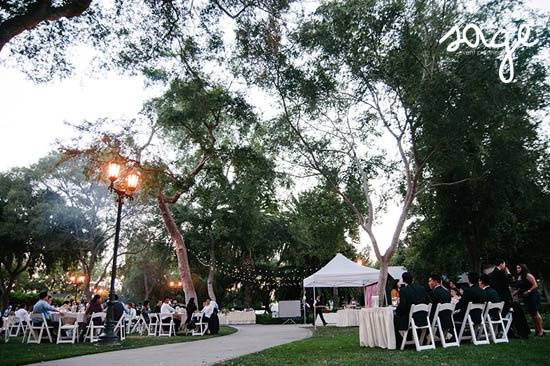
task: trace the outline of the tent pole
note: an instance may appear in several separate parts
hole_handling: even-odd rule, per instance
[[[313,288],[313,318],[314,316],[313,322],[314,330],[316,327],[316,302],[315,285]]]
[[[307,313],[306,314],[307,306],[307,296],[305,285],[303,288],[303,299],[304,317],[304,325],[306,325]]]

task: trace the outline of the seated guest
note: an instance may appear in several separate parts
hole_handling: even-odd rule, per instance
[[[137,313],[133,303],[128,303],[128,314],[130,319],[132,320],[136,318],[137,317]]]
[[[396,280],[393,286],[391,291],[391,295],[392,305],[396,306],[399,300],[399,289],[398,284],[399,286],[399,281]]]
[[[450,303],[451,299],[449,291],[441,285],[441,276],[436,274],[429,275],[428,284],[431,290],[429,294],[431,303],[433,304],[433,310],[435,310],[435,306],[440,303]]]
[[[456,305],[460,299],[461,296],[460,295],[456,289],[451,288],[450,290],[451,302],[452,303]]]
[[[175,313],[175,309],[170,305],[171,301],[169,297],[165,298],[160,310],[160,318],[162,323],[169,323],[169,318],[168,314],[173,314]],[[180,319],[173,317],[173,320],[175,325],[175,329],[178,330],[180,326],[181,322]]]
[[[483,298],[485,302],[497,303],[501,301],[500,297],[495,289],[490,286],[491,278],[488,274],[481,274],[479,281],[479,286],[483,292]],[[494,309],[490,311],[491,318],[496,319],[498,316],[498,309]]]
[[[125,304],[121,301],[119,299],[118,295],[115,294],[114,297],[113,307],[114,309],[114,319],[117,321],[125,314],[129,313],[127,308]]]
[[[71,311],[70,304],[70,302],[68,301],[64,301],[60,308],[60,310],[65,311]]]
[[[27,310],[25,305],[20,305],[15,312],[15,316],[18,318],[20,322],[26,322],[26,323],[30,322],[30,316]]]
[[[195,303],[195,298],[191,297],[188,302],[186,306],[186,315],[185,325],[186,323],[188,329],[194,329],[194,324],[192,320],[193,314],[197,309],[197,307]]]
[[[430,317],[433,320],[437,306],[437,304],[445,304],[451,302],[451,296],[448,290],[441,285],[441,276],[437,274],[431,274],[428,280],[428,284],[431,290],[429,294],[430,300],[432,307]],[[439,317],[442,326],[444,330],[452,328],[452,313],[449,311],[439,312]]]
[[[486,274],[482,274],[479,279],[479,287],[482,289],[483,293],[483,298],[485,302],[488,302],[497,303],[501,301],[500,297],[495,289],[493,289],[490,285],[491,280],[490,276]]]
[[[102,302],[101,299],[100,295],[96,294],[92,298],[85,312],[86,320],[87,324],[93,313],[99,313],[103,312]],[[101,319],[97,318],[95,319],[94,320],[94,324],[98,325],[101,323]]]
[[[148,324],[150,321],[149,315],[150,311],[150,302],[149,300],[145,300],[141,309],[141,316],[142,314],[144,319]]]
[[[408,272],[404,272],[402,275],[402,280],[404,284],[400,289],[399,300],[395,313],[396,314],[395,321],[396,330],[400,332],[396,332],[397,338],[401,338],[400,331],[406,331],[408,327],[410,309],[412,305],[421,304],[428,304],[429,299],[425,289],[421,286],[413,283],[413,276]],[[420,317],[417,324],[421,325],[425,324],[425,317],[423,321]],[[418,321],[416,317],[414,321]]]
[[[163,303],[161,300],[159,300],[156,305],[154,309],[154,313],[160,313],[161,311],[161,307]]]
[[[468,282],[468,286],[463,290],[463,294],[457,304],[455,309],[456,311],[454,317],[456,321],[462,321],[464,318],[467,306],[471,302],[475,304],[479,304],[484,303],[483,293],[481,289],[478,284],[479,277],[478,273],[472,272],[467,274]],[[472,313],[472,318],[475,323],[479,323],[480,319],[480,313],[478,312],[473,314]]]
[[[33,312],[35,313],[39,313],[43,314],[49,324],[50,318],[50,314],[53,312],[59,312],[57,309],[52,306],[48,300],[48,296],[47,292],[41,292],[39,295],[39,299],[35,304],[33,307]]]

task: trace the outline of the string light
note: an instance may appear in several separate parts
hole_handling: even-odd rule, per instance
[[[298,269],[289,269],[283,270],[284,276],[273,271],[266,270],[259,268],[241,270],[227,265],[224,263],[215,262],[213,264],[217,272],[246,283],[257,283],[263,281],[263,284],[271,284],[281,286],[279,287],[302,286],[303,275],[317,271],[315,270],[306,272]],[[212,264],[210,260],[205,258],[200,254],[188,249],[188,250],[198,261],[203,266],[210,268]],[[294,276],[287,276],[289,274]]]

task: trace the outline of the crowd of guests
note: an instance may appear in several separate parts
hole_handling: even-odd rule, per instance
[[[176,300],[166,297],[163,301],[159,301],[153,309],[148,299],[143,304],[125,303],[114,294],[114,317],[117,322],[124,315],[131,321],[143,315],[145,322],[150,323],[149,313],[158,313],[162,324],[169,323],[171,313],[176,329],[180,329],[182,320],[186,329],[193,330],[198,319],[208,323],[208,330],[211,335],[219,333],[218,305],[215,300],[207,299],[203,302],[201,312],[198,311],[194,298],[190,298],[186,305],[179,305]],[[94,313],[106,312],[107,304],[100,295],[94,295],[89,302],[65,301],[59,306],[53,305],[53,298],[46,291],[39,294],[38,299],[34,305],[30,306],[20,304],[16,306],[10,305],[1,313],[3,317],[13,314],[22,322],[31,322],[31,313],[42,314],[49,326],[56,330],[58,325],[51,314],[58,313],[62,314],[69,313],[84,313],[84,325],[89,324]],[[94,323],[98,325],[102,322],[101,318],[93,318]],[[179,315],[183,313],[183,309],[186,313],[186,318],[182,319]],[[40,322],[40,319],[33,319],[33,322]]]
[[[397,292],[392,290],[392,298],[398,298],[395,316],[396,333],[398,337],[407,329],[410,309],[413,304],[432,303],[432,318],[438,303],[456,303],[454,314],[441,318],[443,327],[447,328],[451,320],[462,321],[465,315],[468,303],[481,304],[488,302],[497,303],[503,301],[504,305],[502,314],[503,318],[509,311],[513,311],[513,320],[509,336],[526,338],[530,332],[523,310],[518,300],[522,300],[533,320],[535,327],[535,336],[544,336],[542,320],[540,313],[541,300],[536,279],[529,271],[525,264],[517,264],[516,269],[516,277],[512,276],[504,260],[497,260],[493,271],[489,274],[484,273],[480,274],[474,272],[468,273],[468,284],[460,287],[451,281],[443,285],[441,276],[437,274],[430,275],[428,281],[429,290],[418,284],[414,283],[412,275],[406,271],[402,276],[402,283]]]

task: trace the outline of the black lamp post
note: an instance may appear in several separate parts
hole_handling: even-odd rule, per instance
[[[114,162],[110,162],[107,168],[108,177],[110,181],[109,190],[117,194],[117,217],[116,221],[114,243],[109,300],[107,304],[107,311],[105,325],[103,332],[99,337],[99,344],[113,344],[118,343],[119,337],[113,332],[117,322],[114,317],[115,283],[116,275],[118,250],[122,207],[125,198],[131,200],[133,194],[136,190],[139,182],[139,175],[133,171],[125,176],[125,180],[119,180],[121,168],[120,164]]]

